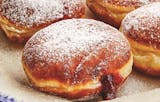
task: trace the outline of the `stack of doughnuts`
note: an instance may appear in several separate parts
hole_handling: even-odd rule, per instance
[[[23,67],[25,72],[33,86],[39,90],[46,92],[52,93],[69,99],[87,99],[92,97],[101,96],[105,99],[111,99],[115,97],[115,93],[117,88],[122,84],[131,72],[133,60],[131,51],[129,43],[123,34],[116,29],[102,22],[89,19],[70,19],[68,20],[64,20],[53,24],[39,31],[34,35],[31,38],[26,44],[23,51],[22,58]]]
[[[0,0],[0,25],[1,27],[5,32],[8,38],[13,41],[20,42],[26,42],[34,33],[43,28],[51,24],[60,20],[72,18],[79,18],[84,17],[85,11],[85,1],[83,0]]]
[[[122,24],[120,29],[128,39],[132,47],[132,49],[134,56],[134,64],[135,68],[147,74],[155,76],[160,76],[160,13],[159,11],[160,7],[160,3],[154,3],[147,5],[140,8],[130,13],[123,19]]]
[[[119,28],[120,25],[122,20],[125,16],[125,15],[141,6],[152,3],[153,2],[160,2],[160,0],[87,0],[87,4],[89,8],[98,18],[106,23],[107,23],[117,28]]]

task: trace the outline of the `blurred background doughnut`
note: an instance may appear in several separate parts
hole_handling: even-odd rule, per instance
[[[0,3],[0,23],[1,27],[5,32],[8,38],[13,41],[20,42],[26,42],[34,33],[43,28],[51,24],[60,20],[72,18],[80,18],[85,16],[85,1],[83,0],[1,0]]]
[[[120,29],[128,39],[132,47],[132,49],[134,56],[134,64],[135,68],[145,73],[155,76],[160,76],[160,13],[159,11],[160,7],[160,3],[153,3],[148,5],[147,5],[140,8],[130,13],[126,16],[122,22],[122,24]]]
[[[93,13],[94,14],[101,20],[117,28],[119,28],[120,25],[122,20],[125,16],[127,14],[131,11],[135,10],[135,9],[144,5],[149,4],[153,2],[160,2],[160,0],[87,0],[87,4],[89,8]]]

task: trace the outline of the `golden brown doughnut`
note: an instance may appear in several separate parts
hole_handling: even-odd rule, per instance
[[[24,42],[28,40],[34,33],[43,28],[57,21],[65,19],[74,18],[79,18],[84,17],[85,13],[85,1],[83,0],[0,0],[0,24],[3,30],[4,30],[6,34],[9,39],[18,42]]]
[[[126,16],[122,22],[122,24],[120,30],[123,32],[130,42],[134,56],[134,66],[139,70],[145,73],[155,76],[160,76],[160,14],[159,10],[160,6],[160,3],[152,3],[154,4],[147,5],[136,10],[130,13]]]
[[[36,33],[26,44],[23,51],[22,57],[22,61],[24,69],[30,81],[34,87],[42,91],[53,93],[60,96],[65,97],[69,99],[74,99],[87,98],[94,97],[99,95],[106,99],[111,99],[115,97],[114,94],[116,90],[119,86],[127,77],[130,73],[132,69],[132,56],[129,43],[125,37],[119,31],[112,27],[102,22],[97,21],[89,19],[71,19],[69,20],[64,20],[53,24]]]
[[[125,16],[125,15],[134,10],[137,8],[150,3],[153,2],[159,2],[160,0],[87,0],[87,4],[89,8],[98,18],[106,23],[107,23],[115,27],[119,28],[120,25],[122,20]]]

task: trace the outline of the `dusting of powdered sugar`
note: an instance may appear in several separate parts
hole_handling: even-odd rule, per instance
[[[132,28],[135,30],[143,29],[141,30],[149,29],[155,25],[158,25],[156,24],[160,22],[156,22],[160,19],[160,14],[159,10],[160,6],[160,3],[152,3],[154,4],[150,4],[140,8],[130,13],[126,16],[122,22],[122,24],[124,28],[124,30],[130,30]]]
[[[111,3],[116,5],[127,6],[136,7],[140,7],[144,5],[149,4],[153,2],[160,2],[160,0],[103,0],[106,2]]]
[[[128,42],[122,34],[112,27],[101,22],[93,20],[87,19],[69,19],[71,20],[66,20],[55,23],[44,29],[38,32],[29,40],[25,46],[23,53],[23,57],[26,62],[28,64],[32,62],[32,61],[37,62],[37,61],[41,62],[42,61],[46,63],[50,63],[63,62],[81,54],[84,52],[89,53],[96,49],[106,48],[108,50],[114,50],[111,52],[113,52],[115,56],[110,58],[110,61],[119,56],[124,55],[130,50],[130,48]],[[110,46],[112,46],[112,49],[110,49]]]
[[[155,36],[159,35],[160,31],[160,13],[159,11],[160,7],[160,3],[154,3],[147,5],[140,8],[134,11],[133,11],[126,16],[122,22],[122,25],[123,31],[126,35],[128,31],[133,30],[138,32],[138,31],[140,32],[141,30],[142,33],[136,33],[140,36],[138,37],[144,37],[142,38],[149,36],[151,37],[149,38],[153,38],[153,36]],[[133,36],[138,36],[134,33],[130,33],[132,37]],[[144,32],[142,31],[148,31],[145,33],[143,33]],[[149,35],[146,35],[147,34]]]
[[[13,22],[18,26],[24,26],[28,28],[29,28],[35,25],[39,25],[47,22],[51,22],[58,19],[62,19],[65,14],[69,15],[70,17],[75,11],[73,10],[77,10],[82,8],[82,5],[84,8],[84,0],[2,0],[0,6],[0,11],[1,15],[5,17],[11,21],[12,22]]]

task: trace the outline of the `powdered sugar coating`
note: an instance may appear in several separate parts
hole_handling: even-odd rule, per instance
[[[140,7],[144,5],[149,4],[153,2],[160,2],[160,0],[103,0],[106,2],[111,3],[116,5],[125,6],[138,7]]]
[[[44,23],[49,22],[53,22],[54,20],[61,19],[66,15],[72,16],[75,11],[75,10],[82,9],[83,6],[84,8],[84,0],[2,0],[0,4],[0,14],[8,19],[12,22],[16,24],[18,26],[24,26],[28,28],[30,28],[34,26],[37,26]]]
[[[154,3],[147,5],[140,8],[130,13],[126,16],[122,22],[122,31],[129,36],[134,39],[140,42],[152,45],[155,47],[158,47],[160,42],[160,14],[159,10],[160,6],[160,3]]]
[[[48,63],[55,62],[64,62],[64,61],[73,57],[77,56],[83,52],[85,52],[89,53],[95,49],[107,48],[108,51],[111,45],[118,45],[113,49],[115,50],[111,49],[115,56],[114,55],[115,59],[117,56],[124,55],[130,50],[129,44],[128,43],[121,33],[120,33],[115,29],[101,22],[93,20],[81,19],[70,19],[72,20],[67,20],[56,23],[38,32],[29,40],[24,49],[23,55],[25,60],[29,62],[32,62],[32,60],[39,60],[44,61]]]

